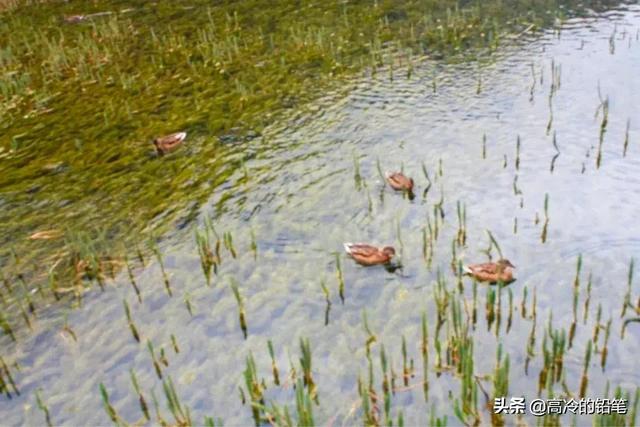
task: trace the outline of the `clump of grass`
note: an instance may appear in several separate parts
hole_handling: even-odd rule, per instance
[[[172,381],[170,377],[163,381],[163,390],[170,410],[175,420],[177,426],[189,426],[193,425],[190,413],[189,408],[182,405],[179,399]]]
[[[195,234],[196,242],[200,259],[201,266],[208,286],[211,282],[211,274],[213,269],[214,273],[217,273],[217,267],[219,260],[213,252],[212,241],[212,235],[217,238],[217,234],[210,220],[207,216],[205,220],[204,230],[196,229]]]
[[[508,396],[509,384],[509,375],[510,361],[508,353],[503,357],[502,343],[498,343],[496,358],[496,364],[493,375],[493,402],[497,398]],[[494,425],[503,425],[504,422],[501,414],[497,414],[492,410],[491,418]]]
[[[246,358],[246,367],[244,373],[245,385],[250,398],[250,401],[252,409],[252,413],[256,427],[261,424],[261,414],[260,405],[264,406],[264,388],[262,383],[258,379],[255,363],[252,353]]]
[[[238,305],[239,317],[240,326],[243,333],[244,338],[246,339],[248,334],[247,333],[247,327],[245,310],[244,305],[244,300],[240,294],[237,282],[232,277],[230,285]]]

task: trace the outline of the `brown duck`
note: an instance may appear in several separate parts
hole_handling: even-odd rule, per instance
[[[153,142],[157,152],[159,155],[163,155],[169,152],[174,150],[180,146],[187,136],[186,132],[178,132],[172,134],[154,139]]]
[[[384,264],[388,264],[395,255],[395,250],[392,246],[387,246],[380,248],[368,244],[358,243],[344,243],[345,251],[358,263],[365,266],[368,266]]]
[[[481,282],[497,283],[500,282],[507,284],[512,282],[516,279],[513,276],[513,270],[515,267],[508,259],[501,259],[496,262],[469,265],[464,267],[465,274],[472,276],[477,280]]]
[[[404,191],[409,193],[413,192],[414,183],[413,179],[406,176],[400,172],[392,172],[386,171],[385,176],[387,181],[392,188],[397,191]]]

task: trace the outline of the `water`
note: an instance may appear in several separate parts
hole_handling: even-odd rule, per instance
[[[553,327],[568,330],[572,320],[573,283],[578,255],[583,255],[577,331],[571,349],[565,354],[566,384],[577,395],[587,341],[592,338],[597,306],[602,305],[602,324],[612,319],[606,370],[600,369],[600,354],[591,359],[587,397],[603,397],[606,382],[634,393],[640,379],[635,355],[640,348],[639,326],[630,324],[622,340],[620,313],[627,286],[629,261],[640,253],[640,236],[636,235],[640,156],[638,116],[640,57],[640,8],[632,4],[586,18],[570,19],[551,31],[519,34],[492,54],[473,61],[442,62],[426,59],[415,61],[410,79],[405,65],[392,71],[364,72],[262,132],[262,136],[229,150],[229,163],[244,154],[247,176],[240,167],[198,207],[198,223],[211,214],[218,232],[231,231],[238,258],[222,248],[222,262],[210,288],[206,287],[191,228],[174,231],[161,246],[174,297],[168,298],[157,261],[135,270],[144,303],[138,304],[124,271],[102,291],[87,292],[82,307],[65,313],[78,342],[62,331],[63,313],[52,307],[34,323],[34,332],[21,330],[17,345],[1,336],[4,360],[19,361],[20,371],[14,373],[22,396],[0,401],[5,424],[42,424],[33,392],[40,387],[55,424],[107,424],[97,386],[103,382],[118,413],[130,423],[142,417],[128,372],[134,368],[148,402],[153,388],[160,401],[164,419],[171,419],[145,343],[151,339],[158,353],[163,347],[170,365],[162,371],[172,378],[179,395],[198,424],[206,414],[222,418],[227,425],[251,425],[251,409],[241,404],[238,387],[244,387],[245,357],[253,351],[260,376],[267,382],[266,400],[293,405],[293,387],[273,387],[267,340],[272,339],[281,378],[287,375],[290,357],[299,372],[299,337],[309,337],[313,353],[313,371],[321,406],[314,406],[316,423],[361,423],[357,376],[368,378],[363,311],[378,341],[372,346],[376,387],[380,390],[379,350],[383,342],[396,372],[401,372],[401,336],[405,336],[416,370],[411,387],[393,396],[392,415],[401,408],[407,425],[426,424],[432,404],[455,425],[451,398],[459,395],[459,381],[452,373],[430,374],[429,402],[425,404],[421,385],[420,315],[427,310],[432,340],[436,316],[433,293],[438,270],[444,273],[450,290],[457,285],[451,270],[451,244],[457,230],[456,202],[465,204],[467,216],[467,245],[456,253],[464,262],[485,262],[490,230],[504,253],[516,266],[517,281],[509,286],[514,298],[513,324],[507,333],[507,290],[502,295],[502,322],[499,338],[487,328],[483,307],[488,286],[479,285],[479,321],[473,333],[476,375],[493,374],[497,345],[501,342],[511,361],[508,396],[535,397],[542,362],[542,338],[551,310]],[[359,267],[341,253],[345,240],[395,245],[404,268],[394,271]],[[422,258],[422,230],[442,196],[445,216],[435,247],[431,269]],[[524,365],[531,322],[518,313],[524,287],[528,287],[528,312],[534,288],[537,294],[538,314],[535,355],[525,376]],[[377,160],[385,171],[402,169],[416,180],[416,197],[412,202],[384,186],[377,170]],[[239,326],[237,305],[229,285],[236,279],[245,305],[249,336],[245,341]],[[191,152],[187,148],[161,160],[169,187],[177,163]],[[143,342],[134,342],[124,316],[121,300],[127,299]],[[597,162],[602,116],[600,96],[610,102],[599,168]],[[340,253],[345,286],[344,305],[338,295],[335,253]],[[588,323],[582,323],[588,273],[593,277]],[[329,287],[332,303],[327,327],[321,281]],[[545,194],[548,198],[548,234],[542,243]],[[427,168],[433,185],[426,195],[422,164]],[[464,300],[471,303],[471,280],[464,279]],[[252,229],[258,242],[256,259],[250,248]],[[627,154],[623,157],[626,123],[630,121]],[[551,170],[555,135],[560,154]],[[171,333],[176,335],[181,353],[171,350]],[[194,316],[185,308],[184,295],[190,295]],[[354,161],[358,161],[362,183],[354,179]],[[550,100],[553,65],[556,69],[556,87]],[[521,142],[518,169],[515,162],[518,135]],[[430,362],[433,368],[436,353],[430,340]],[[486,159],[482,155],[484,134],[486,138]],[[448,321],[440,334],[445,342]],[[631,301],[639,298],[634,284]],[[486,410],[481,412],[485,423],[490,421]],[[482,384],[491,393],[491,381]]]

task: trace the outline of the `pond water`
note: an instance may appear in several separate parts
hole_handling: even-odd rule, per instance
[[[592,340],[599,307],[602,326],[592,348],[609,350],[604,370],[595,351],[591,360],[586,397],[604,397],[607,382],[633,396],[639,383],[640,329],[632,322],[621,338],[621,311],[627,290],[630,261],[640,255],[640,238],[637,215],[640,192],[640,85],[640,7],[631,4],[586,17],[569,19],[546,31],[516,33],[495,52],[465,62],[414,58],[412,65],[361,73],[263,130],[256,139],[232,142],[223,162],[243,162],[196,210],[200,227],[210,215],[218,233],[231,232],[236,256],[222,246],[218,270],[207,287],[191,227],[171,232],[159,246],[173,295],[167,296],[160,264],[152,256],[133,269],[143,302],[139,303],[124,270],[104,290],[85,293],[81,307],[64,313],[52,304],[14,344],[7,335],[0,337],[3,359],[20,364],[12,371],[22,395],[0,398],[3,425],[43,424],[33,393],[39,388],[55,424],[105,425],[109,420],[100,399],[99,384],[103,383],[119,416],[132,423],[143,417],[129,377],[132,368],[151,407],[151,390],[155,390],[165,419],[171,417],[145,341],[154,343],[156,358],[163,348],[169,366],[162,366],[164,379],[171,377],[181,401],[199,425],[206,416],[220,417],[226,425],[252,425],[252,410],[240,400],[246,356],[254,354],[258,375],[266,382],[265,400],[294,408],[296,395],[290,383],[274,387],[267,341],[271,339],[279,372],[284,379],[293,363],[299,373],[300,338],[309,338],[320,405],[313,405],[315,422],[331,425],[360,424],[362,418],[357,376],[369,377],[363,312],[376,339],[370,348],[377,391],[381,395],[380,344],[397,372],[402,372],[402,340],[405,336],[408,356],[415,364],[415,376],[391,398],[394,419],[401,409],[407,425],[426,424],[432,411],[457,426],[452,404],[460,392],[460,379],[450,371],[435,375],[436,282],[440,271],[452,298],[472,304],[472,280],[464,278],[461,292],[451,268],[452,258],[465,262],[485,262],[490,230],[504,255],[516,265],[516,281],[502,291],[502,323],[488,330],[484,306],[490,286],[478,285],[478,322],[470,332],[474,345],[476,375],[493,374],[499,343],[510,360],[508,396],[536,397],[543,360],[542,342],[547,323],[568,333],[572,322],[577,257],[582,256],[575,336],[564,357],[565,386],[578,396],[587,343]],[[361,268],[343,254],[342,243],[352,241],[395,245],[402,269]],[[416,181],[416,196],[412,201],[384,185],[380,170],[402,170]],[[426,311],[429,327],[429,391],[426,403],[422,389],[421,316]],[[165,172],[168,188],[182,158],[195,154],[188,146],[166,157],[149,159]],[[533,292],[538,300],[534,354],[525,373]],[[236,283],[244,304],[248,338],[243,337],[231,283]],[[466,244],[452,246],[458,232],[457,204],[466,210]],[[429,265],[423,254],[423,230],[438,228]],[[134,341],[122,307],[125,299],[143,342]],[[483,424],[491,422],[482,392],[478,399]],[[344,283],[344,303],[340,299],[337,254]],[[452,329],[449,319],[439,333],[444,344]],[[325,325],[326,305],[321,283],[326,285],[331,303]],[[584,314],[588,276],[592,277],[588,309]],[[512,322],[508,325],[509,291],[513,300]],[[559,382],[552,387],[557,395],[567,395]],[[640,296],[637,285],[632,285],[631,302]],[[520,309],[526,288],[527,317]],[[605,327],[610,318],[610,335],[605,345]],[[491,395],[491,381],[479,381]],[[171,335],[176,337],[179,353],[172,348]],[[433,209],[440,201],[444,217]],[[62,330],[65,322],[77,338]],[[516,418],[507,415],[506,424],[516,424]]]

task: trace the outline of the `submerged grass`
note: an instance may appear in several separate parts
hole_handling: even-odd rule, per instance
[[[53,263],[52,252],[64,257],[67,239],[52,239],[36,245],[24,237],[50,228],[88,230],[97,227],[104,229],[106,253],[114,257],[116,244],[134,245],[140,233],[152,231],[158,234],[193,221],[199,204],[237,169],[244,168],[245,183],[251,183],[244,162],[225,162],[237,144],[248,144],[280,116],[340,83],[340,77],[364,69],[395,68],[400,59],[412,65],[408,52],[416,56],[449,57],[463,53],[473,55],[473,48],[493,51],[509,31],[553,22],[556,1],[544,0],[535,3],[519,0],[506,9],[499,0],[462,2],[456,1],[357,2],[337,6],[330,2],[314,2],[299,8],[292,2],[257,0],[228,4],[195,0],[188,9],[180,5],[107,0],[83,5],[51,2],[42,7],[29,1],[12,0],[1,12],[0,38],[6,41],[0,51],[0,185],[6,202],[0,212],[0,220],[8,229],[0,238],[0,247],[16,244],[15,250],[37,271]],[[168,159],[154,158],[150,141],[157,136],[179,130],[188,131],[188,146]],[[102,286],[103,271],[98,261],[86,266]],[[65,22],[63,17],[81,13],[85,17],[76,23]],[[580,2],[568,0],[567,7],[584,10]],[[225,241],[232,255],[236,254],[229,234]],[[5,254],[0,252],[0,268],[6,268]],[[204,270],[212,260],[203,257]],[[22,273],[35,276],[35,271]]]

